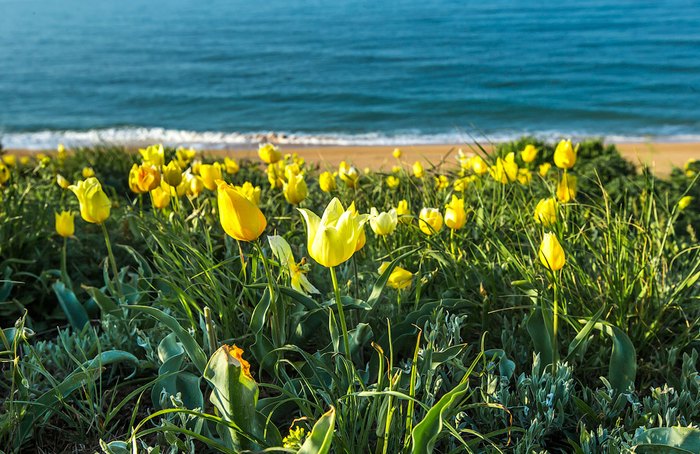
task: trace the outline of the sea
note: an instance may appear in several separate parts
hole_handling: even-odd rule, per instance
[[[0,0],[0,142],[6,148],[45,149],[65,145],[160,143],[208,148],[235,148],[270,139],[296,145],[394,145],[506,140],[526,134],[544,138],[597,136],[616,141],[700,141],[700,3],[696,1],[600,1],[340,0],[244,0]]]

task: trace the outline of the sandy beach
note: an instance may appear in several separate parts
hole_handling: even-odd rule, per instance
[[[336,167],[343,160],[350,162],[360,168],[368,167],[374,170],[389,170],[396,162],[392,155],[395,146],[303,146],[285,145],[280,148],[286,153],[297,153],[311,163],[318,163],[322,169]],[[639,167],[647,164],[655,174],[661,177],[668,175],[674,166],[681,167],[690,159],[700,159],[700,143],[664,142],[640,142],[636,143],[617,143],[616,146],[623,156]],[[411,164],[419,159],[427,164],[437,165],[443,162],[450,166],[456,163],[455,157],[460,148],[466,153],[481,152],[475,144],[432,144],[422,145],[399,146],[402,151],[402,162]],[[202,153],[219,157],[230,156],[239,159],[257,159],[257,148],[244,147],[224,150],[203,150]],[[8,149],[7,153],[20,155],[36,153],[36,151]],[[487,152],[493,145],[482,145]]]

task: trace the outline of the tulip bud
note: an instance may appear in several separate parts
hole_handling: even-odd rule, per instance
[[[466,219],[466,212],[464,206],[464,200],[453,195],[450,203],[446,207],[444,219],[445,225],[449,228],[453,230],[461,229],[465,225]]]
[[[324,192],[329,193],[337,189],[335,177],[331,172],[327,171],[319,174],[319,183],[320,189]]]
[[[338,174],[342,181],[344,181],[348,187],[355,188],[357,187],[359,181],[360,175],[358,171],[355,167],[348,164],[344,161],[342,161],[339,166]]]
[[[164,165],[164,148],[161,144],[149,146],[145,149],[139,149],[139,152],[142,156],[142,160],[143,164],[150,166],[154,166],[158,169]]]
[[[432,235],[438,233],[442,229],[443,223],[443,217],[441,213],[438,209],[432,208],[424,208],[420,211],[419,218],[419,226],[422,232],[428,235]]]
[[[685,210],[691,204],[695,197],[691,196],[683,196],[679,201],[677,205],[678,205],[679,210]]]
[[[402,151],[398,148],[395,148],[392,153],[393,157],[397,159],[400,159],[402,155]]]
[[[425,173],[424,168],[421,162],[419,161],[415,161],[412,167],[413,173],[413,175],[417,178],[423,178]]]
[[[242,241],[254,241],[262,234],[267,224],[266,218],[256,204],[247,199],[246,197],[233,187],[222,180],[217,180],[218,192],[218,204],[220,220],[222,227],[227,234],[237,240]]]
[[[85,179],[96,176],[95,175],[95,173],[92,167],[84,167],[82,170],[82,177]]]
[[[282,155],[279,148],[269,143],[259,145],[258,154],[262,161],[268,164],[274,164],[282,159]]]
[[[535,209],[534,218],[537,223],[547,226],[554,224],[557,220],[557,216],[558,206],[556,198],[549,198],[547,199],[541,199],[538,203]]]
[[[398,266],[395,266],[390,275],[387,281],[387,285],[392,288],[399,290],[409,287],[412,284],[413,274],[406,270]],[[384,273],[390,264],[389,262],[383,262],[379,268],[378,267],[378,272],[380,275]]]
[[[396,210],[392,208],[389,212],[381,212],[380,214],[376,208],[372,207],[370,211],[369,222],[371,227],[375,234],[383,236],[392,234],[395,230],[398,222],[398,216]]]
[[[559,242],[555,234],[548,232],[544,236],[539,249],[539,257],[542,264],[548,269],[555,271],[560,270],[564,265],[566,260],[564,251]]]
[[[67,189],[70,185],[70,183],[66,178],[59,174],[57,174],[56,179],[58,185],[63,189]]]
[[[224,160],[224,165],[226,173],[230,175],[233,175],[238,173],[240,169],[239,165],[234,159],[226,157]]]
[[[60,213],[55,213],[55,228],[57,233],[61,236],[65,238],[70,237],[74,235],[74,214],[68,211],[64,211]]]
[[[533,145],[529,144],[521,151],[521,157],[524,163],[529,163],[535,160],[538,153],[538,149]]]
[[[92,177],[68,187],[79,199],[81,216],[86,222],[100,224],[109,217],[111,208],[111,203],[107,195],[103,192],[101,184],[96,178]]]
[[[211,164],[202,164],[199,169],[200,176],[205,187],[209,190],[215,190],[217,187],[216,181],[222,179],[222,175],[221,166],[218,162]]]
[[[165,208],[169,205],[170,201],[170,195],[169,190],[165,190],[161,187],[157,187],[150,192],[153,206],[156,208],[161,209]]]
[[[557,146],[554,153],[554,162],[556,166],[562,169],[570,169],[574,166],[576,162],[577,156],[578,144],[575,149],[572,144],[571,140],[561,140]]]
[[[305,199],[308,193],[307,186],[303,174],[299,174],[295,175],[291,175],[291,179],[283,184],[283,192],[286,200],[293,205],[297,205]]]
[[[396,209],[397,215],[399,222],[404,224],[408,224],[412,222],[412,217],[411,212],[409,208],[408,203],[405,199],[398,201]]]
[[[182,181],[182,170],[180,166],[176,160],[171,160],[167,165],[163,167],[163,180],[170,186],[175,187],[179,186]]]
[[[399,186],[400,182],[399,178],[393,175],[388,175],[390,176],[387,176],[385,181],[388,188],[393,189],[397,188]]]

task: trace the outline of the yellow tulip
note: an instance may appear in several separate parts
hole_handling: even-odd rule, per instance
[[[146,193],[156,188],[160,185],[161,175],[156,167],[148,164],[143,164],[138,166],[134,164],[130,172],[129,181],[130,187],[134,193]]]
[[[67,152],[65,146],[62,144],[58,144],[57,149],[57,159],[60,161],[64,161],[67,157]]]
[[[189,196],[194,197],[199,196],[204,189],[204,184],[202,180],[199,176],[190,173],[186,173],[185,175],[186,191]]]
[[[149,146],[144,149],[139,149],[139,153],[141,154],[142,158],[142,162],[147,165],[154,166],[158,169],[164,165],[164,149],[162,144]]]
[[[201,176],[200,173],[200,169],[202,164],[201,160],[197,159],[193,161],[192,162],[190,168],[190,169],[193,174]]]
[[[211,164],[202,164],[200,167],[199,172],[203,182],[204,186],[209,190],[215,190],[217,187],[216,181],[222,179],[222,174],[221,165],[217,162]]]
[[[297,205],[307,197],[308,192],[307,185],[304,179],[304,175],[300,173],[301,174],[291,175],[290,179],[283,184],[283,192],[286,200],[293,205]]]
[[[557,186],[556,193],[557,197],[561,202],[566,203],[574,199],[575,199],[577,191],[577,179],[575,175],[564,173],[561,180]]]
[[[449,187],[449,180],[446,175],[441,175],[434,178],[435,183],[435,187],[437,190],[441,190],[446,189]]]
[[[179,186],[182,181],[182,169],[176,160],[172,160],[162,169],[163,175],[163,180],[170,186],[175,187]]]
[[[258,154],[262,161],[268,164],[274,164],[282,159],[282,155],[279,148],[270,143],[267,143],[259,145]]]
[[[578,145],[574,148],[572,144],[571,140],[561,140],[557,146],[554,153],[554,162],[556,166],[562,169],[571,169],[575,165],[577,157]]]
[[[335,175],[329,171],[325,171],[319,175],[319,183],[320,189],[324,192],[329,193],[336,190],[336,182]]]
[[[222,227],[227,234],[237,240],[242,241],[254,241],[262,234],[267,225],[266,218],[257,205],[249,200],[242,194],[232,186],[226,183],[222,180],[217,180],[218,192],[218,204],[220,220]]]
[[[402,155],[402,151],[398,148],[395,148],[392,153],[393,157],[397,159],[400,159]]]
[[[246,181],[243,185],[239,186],[235,186],[236,190],[257,206],[259,206],[260,202],[261,192],[261,188],[257,186],[253,186],[250,182]]]
[[[542,264],[548,269],[555,271],[560,270],[564,265],[566,260],[565,253],[558,240],[555,234],[548,232],[544,236],[539,249],[539,257]]]
[[[408,202],[404,199],[398,202],[396,209],[397,214],[399,222],[405,224],[409,224],[412,220],[412,215],[408,205]]]
[[[453,194],[450,203],[446,205],[446,209],[444,218],[444,222],[447,227],[453,230],[461,229],[465,225],[466,219],[466,212],[464,206],[464,200],[454,195]]]
[[[524,168],[520,168],[519,170],[518,168],[517,178],[518,182],[523,185],[527,185],[531,182],[532,176],[532,175],[529,169]]]
[[[691,196],[684,196],[679,200],[678,205],[679,210],[685,210],[691,204],[695,197]]]
[[[111,208],[111,203],[109,199],[102,189],[100,182],[94,176],[82,181],[77,182],[77,184],[68,187],[77,197],[79,201],[81,216],[86,222],[100,224],[109,217]]]
[[[74,235],[74,213],[68,211],[64,211],[60,213],[55,213],[55,228],[57,233],[61,236],[65,238],[70,237]]]
[[[518,172],[518,166],[515,160],[515,156],[513,152],[506,154],[505,159],[498,157],[496,164],[489,169],[494,180],[504,184],[516,181]]]
[[[413,171],[413,175],[417,178],[423,178],[425,173],[424,168],[421,162],[417,161],[413,163],[412,169]]]
[[[475,174],[479,175],[483,175],[489,172],[490,168],[484,159],[480,156],[476,154],[471,160],[472,169]]]
[[[441,213],[438,209],[432,208],[423,208],[419,214],[419,226],[422,232],[428,235],[432,235],[439,232],[442,228],[443,224],[443,217]]]
[[[59,174],[57,174],[56,180],[58,185],[63,189],[67,189],[70,185],[70,183],[66,178]]]
[[[386,235],[390,235],[395,231],[398,221],[397,211],[393,208],[387,212],[378,212],[377,208],[372,207],[370,211],[369,222],[371,227],[375,234],[382,236]]]
[[[546,162],[548,163],[544,163],[539,166],[539,175],[544,178],[548,173],[551,168],[551,163]]]
[[[338,174],[342,181],[344,181],[347,186],[351,188],[356,188],[359,181],[360,175],[358,171],[355,167],[348,164],[344,161],[342,161],[339,166]]]
[[[169,205],[170,201],[170,191],[166,190],[159,186],[154,189],[150,192],[151,196],[152,203],[155,208],[161,209],[165,208]]]
[[[9,180],[11,175],[9,169],[4,163],[0,163],[0,185],[1,185],[5,183]]]
[[[403,167],[396,165],[392,167],[392,173],[397,174],[401,172]]]
[[[549,198],[547,199],[541,199],[536,206],[534,216],[535,221],[545,226],[549,226],[557,222],[558,204],[556,198]]]
[[[30,163],[30,159],[29,156],[21,156],[20,159],[20,164],[24,166],[28,165]],[[46,165],[51,161],[45,161],[46,157],[43,158],[45,159],[40,160],[41,164],[45,166]]]
[[[176,157],[178,164],[181,168],[186,168],[191,161],[195,158],[196,154],[196,150],[190,149],[178,148],[176,151]]]
[[[5,165],[9,167],[13,167],[16,166],[16,156],[14,155],[2,155],[2,160]]]
[[[95,176],[95,173],[92,167],[84,167],[82,170],[82,177],[86,179]]]
[[[307,209],[298,209],[304,218],[307,231],[307,247],[310,256],[320,264],[326,267],[334,267],[348,260],[355,252],[363,230],[363,226],[367,219],[367,215],[358,215],[353,207],[345,210],[338,198],[333,198],[324,211],[323,215],[319,218],[316,214]]]
[[[521,151],[521,157],[524,163],[530,163],[536,159],[538,153],[538,149],[533,145],[529,144]]]
[[[224,160],[224,167],[227,174],[232,175],[236,174],[239,172],[240,168],[239,164],[234,159],[226,157]]]
[[[412,283],[413,275],[412,273],[398,266],[395,266],[388,278],[387,285],[392,288],[399,290],[409,287]],[[377,271],[380,275],[384,273],[390,264],[389,262],[383,262]]]
[[[286,270],[290,277],[292,288],[301,293],[307,295],[311,293],[319,294],[319,291],[311,284],[306,276],[309,266],[308,264],[304,264],[304,260],[298,264],[294,258],[293,253],[289,244],[283,237],[275,235],[271,235],[267,237],[273,254],[279,261],[281,268]]]
[[[390,176],[387,176],[385,182],[386,180],[387,187],[391,189],[394,189],[398,187],[400,183],[399,179],[393,175],[389,175]]]
[[[457,179],[453,182],[453,186],[455,191],[460,192],[464,192],[470,184],[477,180],[477,175],[470,175],[465,177]]]
[[[286,166],[284,161],[281,160],[277,162],[269,164],[267,168],[267,174],[271,187],[280,189],[283,188],[285,179],[285,168]]]

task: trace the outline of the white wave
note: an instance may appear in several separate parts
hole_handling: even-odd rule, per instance
[[[318,146],[384,145],[389,146],[443,144],[461,144],[499,142],[511,140],[527,135],[550,141],[565,137],[575,139],[581,139],[587,137],[601,137],[610,142],[642,142],[653,141],[686,142],[700,142],[700,134],[648,135],[591,134],[584,132],[577,132],[565,134],[557,131],[508,131],[485,134],[462,131],[456,131],[448,133],[427,134],[416,131],[392,134],[378,132],[355,134],[322,134],[271,132],[233,132],[176,130],[161,128],[124,127],[126,128],[110,128],[81,131],[73,130],[46,130],[31,132],[12,132],[0,133],[0,141],[5,149],[53,150],[60,144],[71,147],[102,145],[143,146],[156,143],[161,143],[168,146],[183,146],[201,149],[225,149],[256,146],[260,143],[271,142],[283,145]]]

